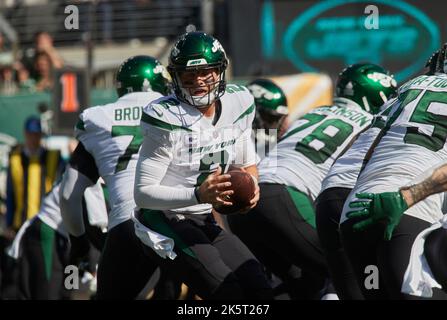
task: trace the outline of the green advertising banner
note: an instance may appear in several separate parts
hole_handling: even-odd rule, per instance
[[[0,95],[0,133],[14,138],[19,141],[23,141],[23,125],[26,118],[32,115],[39,115],[40,111],[38,106],[46,105],[52,111],[52,96],[48,93],[33,93],[31,94],[25,94],[9,96],[4,96]],[[92,90],[91,95],[91,99],[92,105],[101,105],[115,101],[117,97],[115,90]],[[57,128],[53,128],[53,132],[58,132]]]
[[[369,62],[382,65],[393,73],[399,83],[420,73],[427,59],[446,41],[447,21],[444,16],[447,11],[447,3],[443,1],[429,0],[425,1],[411,0],[407,1],[399,0],[337,0],[315,1],[266,0],[262,1],[251,1],[257,10],[243,11],[245,21],[257,21],[247,25],[250,31],[244,30],[245,35],[249,32],[254,36],[243,42],[233,23],[232,44],[242,48],[233,48],[238,54],[233,55],[235,75],[240,73],[283,74],[302,72],[325,72],[335,77],[346,65],[361,62]],[[243,5],[233,1],[233,9]],[[252,57],[243,57],[244,52]]]

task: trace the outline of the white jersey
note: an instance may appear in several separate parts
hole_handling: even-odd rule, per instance
[[[153,102],[146,107],[141,121],[143,134],[157,140],[157,144],[168,146],[166,151],[171,159],[165,174],[160,184],[164,186],[179,188],[193,188],[200,185],[209,174],[221,166],[224,172],[228,170],[229,165],[242,166],[248,166],[256,163],[255,151],[253,143],[250,137],[255,111],[254,99],[246,87],[236,85],[228,85],[224,94],[220,99],[221,105],[220,116],[214,126],[211,119],[207,119],[197,108],[181,102],[173,96],[165,97]],[[198,204],[192,206],[168,211],[179,214],[205,214],[211,212],[212,206],[208,204]]]
[[[401,187],[414,182],[427,170],[447,160],[447,74],[433,76],[420,76],[408,82],[399,89],[399,104],[395,105],[396,110],[388,120],[384,129],[385,133],[376,147],[364,169],[360,174],[355,187],[346,201],[342,216],[341,223],[346,220],[345,214],[350,211],[347,204],[354,199],[355,192],[369,192],[376,193],[397,191]],[[444,194],[438,194],[430,197],[410,208],[404,213],[432,223],[438,221],[442,216],[442,207]]]
[[[140,121],[143,107],[153,100],[160,98],[161,94],[154,92],[138,92],[126,94],[113,103],[86,109],[81,115],[76,130],[77,139],[81,141],[85,148],[94,158],[99,174],[104,180],[109,191],[109,199],[111,210],[109,217],[109,230],[115,226],[129,219],[135,207],[133,195],[133,188],[135,177],[135,169],[138,158],[138,154],[142,141],[142,137],[140,129]]]
[[[53,187],[53,188],[45,197],[42,202],[39,212],[37,213],[37,217],[43,222],[68,239],[68,235],[64,227],[60,210],[59,202],[59,195],[60,183]],[[84,195],[86,203],[88,218],[91,225],[97,225],[102,226],[102,221],[107,221],[107,211],[104,197],[101,185],[99,181],[94,185],[86,189]]]
[[[274,149],[278,140],[278,130],[274,129],[266,129],[258,128],[253,130],[252,135],[252,139],[255,144],[255,146],[257,157],[257,163],[259,163],[262,159],[266,157],[270,151]]]
[[[294,122],[277,145],[259,165],[260,182],[281,184],[295,188],[308,195],[314,201],[321,189],[321,182],[338,156],[349,144],[354,137],[371,123],[372,115],[363,110],[355,103],[347,103],[341,107],[337,105],[318,108],[313,110]]]
[[[359,136],[349,149],[335,161],[323,181],[320,193],[329,188],[335,187],[352,189],[355,185],[359,174],[364,163],[366,154],[378,136],[381,130],[384,126],[394,103],[398,103],[398,99],[391,99],[382,108],[382,112],[381,112],[375,116],[370,127],[359,135]]]

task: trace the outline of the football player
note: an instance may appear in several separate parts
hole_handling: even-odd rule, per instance
[[[116,78],[119,99],[113,103],[86,109],[81,115],[75,130],[79,143],[70,160],[70,166],[64,175],[60,190],[61,211],[65,226],[70,236],[72,248],[81,254],[85,250],[86,236],[80,214],[81,198],[85,188],[95,183],[101,175],[108,188],[111,210],[109,218],[107,239],[99,263],[97,278],[98,283],[97,292],[97,299],[134,299],[143,288],[158,265],[143,255],[131,218],[131,214],[135,206],[132,187],[134,183],[136,162],[143,138],[140,129],[140,122],[143,107],[152,101],[168,93],[168,75],[163,65],[150,56],[134,56],[123,62],[118,70]]]
[[[322,189],[316,201],[316,221],[317,229],[322,246],[324,250],[331,276],[338,295],[342,299],[364,299],[351,266],[349,260],[344,251],[339,235],[339,223],[342,211],[343,205],[349,193],[354,186],[365,159],[367,152],[381,131],[392,108],[392,103],[397,103],[396,99],[393,99],[380,107],[380,111],[376,116],[370,128],[360,135],[347,152],[338,158],[323,181],[322,185]],[[425,66],[427,70],[426,75],[434,74],[439,49],[428,59]],[[369,94],[375,94],[372,89]]]
[[[144,138],[137,166],[135,184],[135,199],[138,209],[135,213],[136,228],[148,255],[185,283],[203,299],[272,299],[272,291],[261,265],[239,239],[216,224],[211,212],[213,207],[232,204],[227,197],[233,193],[227,172],[229,164],[251,174],[255,183],[257,179],[256,156],[251,136],[255,107],[253,97],[245,87],[237,85],[226,85],[225,72],[228,62],[225,52],[218,40],[203,32],[190,32],[181,36],[170,53],[168,69],[172,77],[174,94],[154,101],[145,107],[141,124]],[[143,231],[147,227],[165,236],[162,245],[156,245]],[[259,195],[258,189],[246,210],[256,205]]]
[[[18,259],[19,279],[19,299],[44,300],[57,300],[67,298],[69,293],[64,289],[65,267],[73,262],[69,254],[69,237],[63,225],[59,204],[59,192],[60,184],[56,184],[50,192],[45,196],[40,209],[35,218],[28,220],[20,229],[11,247],[10,254],[13,258]],[[107,210],[101,185],[98,181],[94,186],[87,188],[84,195],[85,211],[87,215],[86,228],[92,230],[97,226],[99,234],[107,225]],[[96,273],[96,266],[87,266],[90,273]],[[88,257],[84,257],[84,262],[88,262]]]
[[[260,159],[264,158],[272,148],[276,145],[277,141],[285,131],[287,127],[288,105],[286,96],[282,89],[272,81],[268,79],[260,79],[262,78],[254,80],[247,85],[247,87],[252,95],[254,96],[256,108],[255,118],[253,124],[254,134],[254,138],[257,154]]]
[[[404,186],[393,192],[373,193],[360,193],[355,196],[363,202],[353,202],[351,212],[347,216],[354,217],[360,217],[364,218],[353,226],[354,230],[362,231],[377,224],[382,224],[386,226],[384,239],[389,240],[405,211],[432,195],[447,191],[447,166],[444,162],[441,166],[423,173],[416,181],[428,175],[428,177],[421,182],[412,181],[408,186]],[[447,291],[447,215],[445,215],[445,198],[442,211],[444,215],[441,219],[419,233],[413,244],[411,251],[410,262],[405,273],[402,288],[402,292],[418,296],[432,297],[433,293],[432,287],[440,287],[436,281]]]
[[[359,70],[347,68],[340,76],[336,86],[338,96],[358,101],[366,101],[370,107],[371,113],[376,115],[372,123],[362,132],[345,153],[338,157],[323,180],[321,190],[315,202],[316,210],[316,225],[320,241],[326,258],[333,283],[340,299],[363,299],[361,291],[357,284],[352,268],[341,244],[339,236],[339,222],[343,206],[347,196],[354,186],[363,163],[366,153],[380,132],[395,99],[385,100],[394,96],[396,91],[396,83],[393,79],[385,82],[376,82]],[[383,95],[387,99],[382,99]]]
[[[392,104],[396,102],[395,98],[381,107],[370,128],[360,135],[349,150],[344,154],[338,158],[323,181],[322,185],[322,189],[316,201],[316,220],[317,228],[322,246],[324,250],[333,282],[336,288],[337,293],[341,299],[364,299],[355,277],[354,272],[346,255],[339,236],[339,221],[341,216],[343,205],[349,193],[354,186],[365,159],[366,154],[369,149],[381,131],[392,108]],[[439,50],[428,59],[425,66],[427,70],[425,74],[430,75],[434,74]]]
[[[346,149],[359,133],[369,126],[376,107],[385,102],[394,91],[395,81],[382,67],[370,64],[357,64],[346,68],[339,77],[334,105],[317,108],[295,121],[267,157],[262,160],[259,166],[261,197],[257,207],[245,215],[229,216],[230,227],[249,247],[257,257],[281,277],[283,260],[270,258],[272,252],[278,254],[286,261],[297,266],[315,276],[315,290],[320,290],[329,273],[315,227],[314,201],[320,191],[322,181],[337,157]],[[367,92],[374,89],[375,95]]]
[[[410,184],[430,168],[447,159],[446,143],[447,135],[447,119],[444,111],[447,103],[446,94],[447,80],[445,66],[445,44],[437,60],[435,74],[418,76],[401,86],[398,91],[398,103],[394,104],[389,116],[377,140],[370,149],[367,161],[359,176],[355,186],[344,205],[340,226],[344,245],[354,269],[359,285],[365,282],[365,268],[372,265],[377,266],[379,273],[378,289],[373,290],[360,286],[366,299],[414,299],[415,297],[402,293],[402,286],[413,243],[418,235],[443,217],[442,205],[444,200],[444,194],[434,195],[406,210],[400,220],[390,215],[388,219],[386,214],[379,219],[375,220],[365,215],[363,208],[368,201],[375,198],[369,194],[383,192],[396,192],[401,185]],[[375,201],[374,204],[382,214],[393,211],[392,207],[387,208],[381,207],[385,202]],[[436,292],[432,298],[446,298],[442,292]],[[356,231],[371,224],[371,226],[361,232]]]

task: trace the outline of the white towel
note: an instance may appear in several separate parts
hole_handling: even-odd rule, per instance
[[[161,234],[155,232],[145,226],[140,222],[138,220],[135,215],[135,210],[132,214],[132,219],[134,223],[135,228],[135,232],[137,236],[143,243],[151,248],[161,257],[165,259],[167,257],[174,260],[177,255],[173,250],[174,248],[174,240]]]
[[[103,192],[100,181],[95,185],[86,189],[84,193],[86,204],[88,216],[89,224],[101,228],[105,232],[107,227],[108,221],[108,215]]]
[[[435,279],[428,264],[424,254],[424,246],[426,238],[432,231],[442,227],[447,229],[447,215],[444,215],[441,219],[430,227],[424,230],[416,237],[411,250],[410,261],[405,273],[401,290],[401,292],[408,294],[427,298],[432,297],[433,293],[432,288],[442,288],[440,284]]]
[[[23,223],[23,224],[16,235],[12,244],[6,249],[6,253],[11,257],[16,260],[19,258],[20,254],[21,240],[26,230],[37,217],[38,216],[36,216]]]

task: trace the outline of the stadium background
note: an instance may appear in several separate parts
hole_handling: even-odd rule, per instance
[[[5,195],[5,173],[10,146],[23,141],[23,122],[30,115],[39,114],[47,134],[46,143],[67,152],[67,144],[78,115],[86,107],[114,101],[117,97],[114,87],[114,76],[117,66],[130,55],[147,54],[159,58],[162,63],[167,64],[167,56],[177,36],[190,27],[211,33],[221,41],[230,58],[230,67],[227,73],[228,82],[244,83],[256,77],[270,77],[283,87],[289,99],[292,116],[296,117],[312,107],[331,103],[333,80],[345,65],[365,61],[381,64],[392,71],[400,84],[420,72],[425,61],[446,37],[447,25],[444,15],[447,5],[440,1],[330,0],[326,1],[300,0],[133,0],[126,1],[110,0],[74,1],[42,0],[0,0],[0,31],[3,39],[0,43],[0,197],[3,203]],[[38,31],[46,31],[53,37],[54,46],[64,62],[63,67],[54,70],[54,86],[40,92],[33,87],[21,88],[17,85],[15,75],[17,62],[23,60],[33,47],[33,36]],[[67,30],[64,23],[69,14],[65,11],[68,5],[75,5],[79,12],[79,29]],[[375,5],[379,10],[378,30],[365,27],[369,14],[364,9],[369,5]],[[3,218],[4,208],[2,204],[0,212]]]

